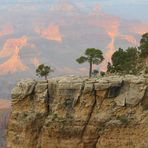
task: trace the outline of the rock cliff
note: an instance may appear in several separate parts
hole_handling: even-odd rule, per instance
[[[8,124],[7,139],[7,147],[10,148],[120,148],[147,148],[148,146],[148,78],[132,76],[126,76],[122,77],[118,76],[114,76],[99,78],[92,78],[92,79],[71,76],[69,77],[64,77],[54,78],[47,81],[24,80],[18,83],[12,91],[12,110]]]

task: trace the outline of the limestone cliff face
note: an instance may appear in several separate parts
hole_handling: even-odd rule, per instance
[[[10,148],[147,148],[148,146],[148,78],[130,76],[120,77],[106,77],[97,79],[90,79],[70,76],[72,77],[65,77],[55,78],[48,81],[41,81],[25,80],[18,83],[16,87],[12,91],[12,110],[8,124],[7,139],[7,147]]]

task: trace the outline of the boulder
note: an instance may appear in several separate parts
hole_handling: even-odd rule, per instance
[[[18,83],[17,82],[16,88],[15,86],[11,93],[12,97],[12,99],[16,99],[17,98],[19,100],[23,99],[30,95],[34,90],[36,83],[36,81],[35,80],[31,80],[27,79],[29,80],[23,80]]]
[[[144,84],[131,83],[129,89],[127,93],[126,100],[126,104],[129,105],[133,105],[134,106],[141,102],[144,96],[146,88],[148,87]]]

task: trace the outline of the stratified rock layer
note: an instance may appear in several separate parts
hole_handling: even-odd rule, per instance
[[[12,91],[12,110],[8,125],[7,138],[7,147],[10,148],[120,148],[148,148],[148,83],[148,79],[143,77],[127,76],[122,77],[116,76],[90,79],[70,76],[72,77],[61,77],[52,79],[48,81],[40,81],[26,80],[19,82]]]

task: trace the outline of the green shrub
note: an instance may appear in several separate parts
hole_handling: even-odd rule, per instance
[[[122,116],[118,116],[117,119],[120,120],[121,123],[124,124],[129,124],[130,121],[127,116],[123,115]]]
[[[37,112],[36,114],[36,118],[40,118],[41,117],[41,113]]]
[[[97,132],[99,132],[104,131],[105,127],[105,123],[99,123],[97,126]]]
[[[65,108],[70,110],[71,108],[72,110],[73,98],[69,98],[68,100],[67,98],[63,104]]]
[[[101,76],[105,76],[105,72],[101,71],[100,74]]]
[[[58,118],[57,114],[53,114],[52,119],[53,117],[53,120],[57,118]]]

